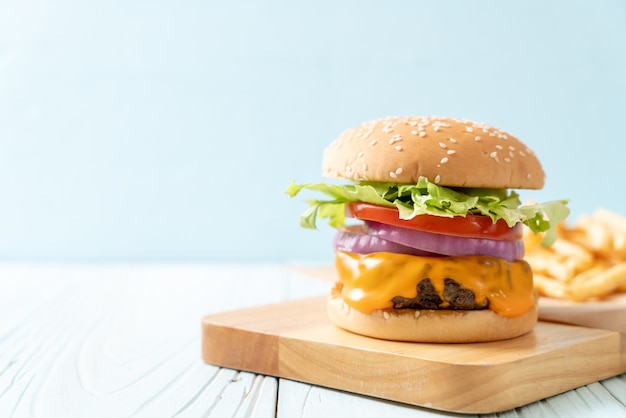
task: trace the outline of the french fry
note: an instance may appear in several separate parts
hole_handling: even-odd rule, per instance
[[[559,259],[553,255],[553,253],[543,248],[541,249],[537,249],[531,253],[527,253],[525,259],[532,267],[534,272],[542,274],[562,282],[566,282],[574,276],[574,272]]]
[[[626,218],[616,213],[603,209],[599,209],[594,212],[593,218],[607,227],[611,231],[612,237],[612,247],[613,251],[626,259]]]
[[[598,209],[591,215],[582,215],[572,227],[562,223],[556,227],[558,238],[550,249],[540,246],[541,236],[524,232],[524,239],[527,260],[533,269],[535,280],[535,287],[540,295],[579,301],[600,298],[619,292],[626,292],[626,217],[605,209]]]
[[[591,261],[593,258],[591,253],[581,246],[573,242],[563,239],[557,239],[554,243],[552,247],[553,251],[565,257],[572,257],[582,259],[586,259]]]
[[[604,270],[594,271],[590,270],[584,279],[577,280],[573,285],[566,287],[565,292],[566,296],[575,301],[581,301],[604,296],[612,293],[622,285],[626,283],[626,261]]]
[[[598,208],[594,213],[593,217],[600,220],[615,229],[618,229],[626,233],[626,217],[623,216],[616,213],[603,208]]]
[[[580,244],[585,247],[601,253],[607,253],[611,251],[613,247],[613,235],[608,226],[604,222],[600,222],[589,216],[582,216],[577,223],[577,227],[584,232],[583,236],[584,241]]]
[[[534,274],[534,286],[538,293],[542,295],[557,298],[566,298],[566,291],[565,286],[563,283],[548,276],[540,274]]]

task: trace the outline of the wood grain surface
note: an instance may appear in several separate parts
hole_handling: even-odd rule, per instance
[[[485,413],[507,410],[618,374],[626,370],[626,362],[622,362],[622,343],[619,332],[540,322],[532,332],[517,338],[497,342],[466,344],[421,344],[387,341],[360,336],[337,328],[327,320],[325,305],[326,298],[322,296],[208,316],[203,320],[203,359],[212,364],[282,377],[361,394],[454,412]]]
[[[206,315],[327,294],[328,283],[309,278],[286,265],[270,264],[105,264],[0,263],[0,417],[90,417],[246,417],[317,418],[321,417],[402,418],[453,416],[457,415],[280,378],[206,364],[201,357],[201,320]],[[508,418],[580,416],[624,416],[626,412],[626,375],[620,375],[548,398],[520,408],[487,416]]]

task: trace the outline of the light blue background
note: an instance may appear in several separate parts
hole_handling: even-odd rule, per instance
[[[320,182],[322,149],[344,129],[370,119],[391,115],[441,115],[468,118],[492,124],[516,135],[537,152],[549,177],[544,191],[521,193],[524,200],[570,198],[574,218],[601,206],[626,214],[625,161],[626,87],[626,2],[620,0],[580,1],[244,1],[0,1],[0,260],[140,261],[329,261],[332,230],[306,231],[298,228],[298,217],[306,206],[301,198],[291,199],[282,193],[292,178],[300,182]]]

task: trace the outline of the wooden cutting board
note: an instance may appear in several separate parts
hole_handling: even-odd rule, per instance
[[[203,361],[214,365],[280,377],[379,398],[447,411],[467,413],[491,413],[518,407],[578,387],[622,373],[626,370],[626,335],[612,331],[546,322],[539,322],[531,333],[506,341],[466,344],[428,344],[385,341],[357,335],[335,327],[327,318],[324,296],[205,316],[202,321]]]

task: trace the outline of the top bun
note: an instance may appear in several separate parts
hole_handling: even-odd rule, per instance
[[[333,178],[414,184],[422,176],[433,182],[444,186],[459,187],[542,189],[546,177],[540,163],[532,150],[511,134],[488,125],[467,120],[441,117],[390,117],[368,122],[345,131],[325,150],[322,167],[324,176]]]

